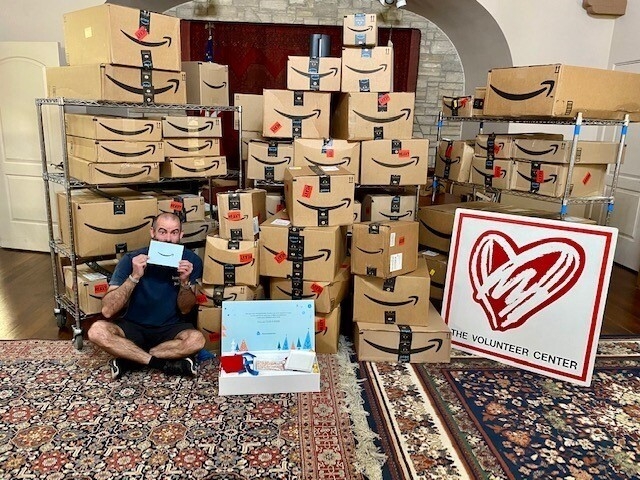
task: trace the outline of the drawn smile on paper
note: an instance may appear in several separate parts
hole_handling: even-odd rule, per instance
[[[562,297],[576,284],[584,269],[585,257],[584,249],[577,243],[567,238],[553,238],[541,240],[519,247],[511,237],[499,231],[487,231],[479,236],[472,248],[469,266],[470,279],[473,290],[473,300],[482,306],[493,331],[503,331],[518,328],[536,313]]]

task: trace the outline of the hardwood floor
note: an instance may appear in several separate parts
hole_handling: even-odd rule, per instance
[[[52,266],[49,254],[0,249],[0,339],[72,339],[71,328],[58,329],[53,313],[54,304],[52,280]],[[614,265],[601,335],[618,335],[623,336],[640,335],[640,287],[637,283],[637,273],[618,266]]]

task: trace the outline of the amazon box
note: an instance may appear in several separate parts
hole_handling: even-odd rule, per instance
[[[259,285],[259,249],[258,242],[229,240],[209,235],[206,239],[204,267],[202,282],[207,284],[224,285],[240,285],[255,286]]]
[[[474,184],[481,185],[488,188],[508,189],[512,189],[514,177],[513,172],[515,169],[515,163],[513,160],[499,159],[490,160],[483,157],[478,157],[474,155],[471,163],[470,182]]]
[[[332,281],[302,281],[302,288],[299,286],[297,281],[291,278],[284,278],[270,277],[270,298],[273,300],[283,300],[314,299],[315,312],[328,314],[333,311],[348,294],[351,279],[349,262],[345,261]],[[268,253],[263,250],[265,256]]]
[[[383,47],[363,47],[359,48],[347,47],[342,47],[342,73],[341,92],[391,92],[394,90],[393,85],[393,48],[389,46]]]
[[[78,303],[79,309],[86,315],[101,313],[102,305],[102,298],[106,293],[109,287],[108,283],[117,264],[118,259],[94,262],[90,262],[77,265],[77,277]],[[66,295],[71,302],[74,302],[74,281],[73,270],[71,266],[63,266]]]
[[[266,199],[266,205],[267,219],[273,216],[279,212],[285,209],[285,204],[284,197],[282,194],[275,192],[267,192]]]
[[[182,62],[182,70],[186,75],[187,103],[208,106],[229,106],[229,79],[228,66],[209,62],[186,61],[188,62]]]
[[[426,260],[430,276],[430,299],[435,300],[442,300],[443,296],[444,288],[446,277],[448,260],[448,256],[429,250],[420,252]]]
[[[316,282],[333,282],[341,266],[346,255],[345,234],[343,228],[338,226],[316,227],[295,227],[289,219],[287,209],[278,213],[261,224],[260,245],[261,252],[260,259],[260,272],[264,277],[293,278]]]
[[[602,69],[555,64],[490,69],[488,76],[484,112],[484,116],[521,117],[575,117],[579,111],[585,118],[622,120],[625,113],[629,113],[632,121],[640,121],[640,99],[637,93],[640,89],[640,74]]]
[[[570,163],[573,141],[559,141],[553,140],[520,138],[515,140],[514,153],[514,158],[523,159],[548,163],[561,163],[566,164]],[[616,163],[619,146],[619,142],[585,141],[578,141],[576,150],[575,163],[586,164],[612,164]]]
[[[480,117],[484,115],[484,104],[486,93],[486,87],[476,87],[474,90],[474,94],[472,112],[472,117]]]
[[[354,13],[356,14],[345,15],[343,21],[343,40],[342,44],[345,46],[356,46],[360,47],[369,46],[376,46],[378,43],[378,33],[377,18],[376,14]]]
[[[159,142],[162,138],[162,125],[159,120],[140,118],[128,118],[112,116],[102,116],[75,114],[66,113],[65,116],[65,131],[68,136],[81,137],[96,140],[113,140],[133,142]]]
[[[260,224],[266,220],[266,190],[260,189],[248,189],[244,190],[237,190],[233,192],[222,192],[217,194],[218,216],[220,228],[220,237],[233,240],[256,240],[260,231]]]
[[[196,289],[196,300],[198,305],[208,307],[216,307],[221,308],[224,301],[240,301],[261,300],[265,298],[265,293],[262,285],[255,286],[235,285],[215,285],[198,283]]]
[[[364,197],[362,205],[362,221],[413,221],[416,215],[416,199],[415,195],[368,194]]]
[[[455,117],[472,117],[473,112],[474,96],[442,96],[442,111],[444,116]]]
[[[434,175],[440,179],[444,179],[462,182],[469,182],[470,176],[471,164],[474,152],[474,142],[467,140],[441,140],[436,155]]]
[[[68,156],[84,159],[90,162],[105,163],[158,163],[164,161],[164,154],[162,142],[121,141],[117,140],[95,140],[87,138],[71,136],[66,137]]]
[[[510,159],[516,157],[516,139],[547,139],[557,141],[563,141],[563,134],[531,133],[520,133],[518,134],[478,134],[475,139],[474,150],[475,155],[481,157],[490,157],[498,159]]]
[[[340,331],[341,310],[341,306],[337,305],[331,312],[323,313],[316,312],[315,317],[315,339],[316,353],[321,354],[336,354],[338,351],[338,347]]]
[[[325,226],[348,225],[353,222],[353,206],[355,190],[355,182],[354,175],[342,167],[292,167],[285,170],[284,186],[285,200],[287,211],[293,225],[297,227],[310,226]]]
[[[220,156],[220,138],[199,138],[165,138],[163,142],[163,146],[166,157],[182,157],[211,156]]]
[[[263,105],[264,101],[262,95],[236,93],[234,96],[234,106],[238,106],[242,107],[242,115],[241,119],[242,123],[242,128],[240,128],[240,117],[237,112],[234,111],[234,129],[242,131],[244,137],[244,132],[258,132],[262,135],[263,127]]]
[[[418,255],[418,223],[413,221],[388,221],[384,222],[364,222],[353,224],[352,231],[351,260],[352,274],[371,276],[385,279],[414,271],[417,267]]]
[[[283,90],[272,90],[264,89],[263,94],[263,136],[281,138],[322,138],[329,137],[330,107],[331,94],[323,92],[310,92]]]
[[[370,140],[361,142],[361,173],[360,184],[365,185],[388,185],[392,186],[411,185],[422,185],[427,184],[429,139],[411,139],[395,140],[382,139],[380,140]]]
[[[70,176],[85,183],[94,185],[115,184],[128,184],[159,181],[159,163],[97,163],[91,162],[75,157],[68,157],[69,172]]]
[[[162,136],[165,138],[205,137],[222,137],[222,122],[220,117],[181,116],[166,116],[162,118]]]
[[[341,93],[332,118],[332,137],[341,139],[354,140],[401,139],[412,139],[415,93],[409,92],[379,93],[361,93]]]
[[[161,192],[155,191],[145,191],[144,193],[153,196],[157,199],[157,214],[166,213],[173,213],[180,217],[184,222],[205,220],[205,201],[204,197],[194,194],[177,191],[172,192],[170,191]]]
[[[568,180],[568,173],[569,165],[548,163],[516,161],[515,172],[515,179],[513,183],[513,190],[529,192],[554,197],[561,197],[564,193],[566,184]],[[607,164],[576,164],[573,169],[571,183],[569,190],[569,197],[598,196],[604,194],[605,180],[607,168]]]
[[[284,172],[287,167],[293,166],[293,162],[294,148],[291,140],[257,140],[249,140],[248,151],[247,178],[275,182],[282,182],[284,178]]]
[[[361,183],[359,182],[360,172],[360,143],[328,138],[329,139],[296,139],[294,142],[294,158],[293,162],[294,166],[338,167],[339,166],[343,167],[354,175],[356,184]]]
[[[430,278],[425,257],[419,256],[416,271],[385,279],[354,274],[353,318],[355,322],[365,321],[375,323],[416,325],[428,325]]]
[[[181,240],[182,244],[201,242],[211,235],[217,234],[217,230],[213,221],[209,219],[188,221],[182,223],[183,236]]]
[[[137,68],[118,65],[94,63],[85,65],[50,67],[46,68],[47,86],[47,93],[49,97],[60,97],[77,99],[152,104],[186,104],[186,81],[184,72],[179,72],[157,70],[147,71]]]
[[[271,139],[266,139],[262,137],[261,132],[246,131],[242,131],[242,149],[241,153],[243,161],[248,162],[248,151],[249,145],[251,141],[256,140],[268,141]]]
[[[341,58],[327,57],[313,57],[289,56],[287,66],[287,89],[298,91],[321,91],[325,92],[340,91],[341,85]]]
[[[157,212],[157,199],[126,188],[107,188],[97,191],[85,189],[71,190],[69,201],[65,192],[57,192],[57,200],[61,242],[70,246],[70,222],[66,202],[70,202],[74,236],[75,252],[79,257],[85,257],[116,254],[134,250],[149,245],[151,223]]]
[[[357,355],[359,361],[410,363],[446,363],[450,362],[451,342],[451,331],[433,305],[429,304],[429,324],[425,326],[356,322],[354,329],[354,344]]]
[[[96,63],[127,65],[136,67],[161,70],[180,71],[181,65],[181,52],[180,19],[172,16],[110,4],[105,4],[67,13],[63,17],[65,53],[67,65],[80,65]]]
[[[221,330],[222,308],[199,305],[198,307],[197,322],[197,328],[205,336],[205,344],[204,348],[214,354],[219,355],[221,348]]]
[[[164,178],[196,178],[218,176],[222,176],[227,174],[227,165],[225,156],[187,156],[183,157],[167,158],[165,162],[161,163],[161,176]]]

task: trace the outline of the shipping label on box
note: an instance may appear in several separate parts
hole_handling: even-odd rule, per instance
[[[361,172],[360,185],[388,185],[392,186],[415,185],[422,185],[427,184],[429,139],[419,139],[389,140],[383,139],[381,140],[370,140],[361,142]]]
[[[559,141],[540,139],[516,139],[514,147],[514,158],[550,163],[570,163],[573,141]],[[576,150],[575,163],[588,164],[612,164],[616,162],[620,142],[579,141]]]
[[[194,157],[181,157],[167,158],[165,162],[161,163],[161,176],[164,178],[177,178],[204,177],[223,176],[227,174],[227,164],[225,156],[196,156]]]
[[[338,353],[341,317],[341,308],[338,304],[335,309],[325,313],[316,313],[315,318],[315,334],[316,352],[320,354],[334,354]]]
[[[255,240],[260,232],[259,224],[266,220],[266,190],[260,189],[247,189],[221,193],[217,193],[218,217],[220,228],[220,236],[232,240]]]
[[[329,137],[330,109],[331,94],[323,92],[311,92],[280,90],[265,90],[263,92],[263,136],[281,138],[324,138]]]
[[[203,283],[222,285],[240,285],[257,286],[259,282],[259,251],[258,242],[229,240],[211,236],[207,236],[206,241],[204,266],[202,279]]]
[[[67,136],[66,138],[68,155],[73,157],[80,158],[91,162],[106,163],[158,163],[164,161],[164,154],[162,142],[149,142],[133,141],[111,140],[95,140],[81,137]]]
[[[94,185],[113,184],[121,184],[151,182],[159,182],[159,163],[97,163],[91,162],[75,157],[69,157],[68,160],[70,176],[85,183]]]
[[[167,116],[162,118],[162,136],[165,138],[204,137],[222,137],[222,122],[220,117],[179,116]]]
[[[474,184],[481,185],[488,188],[509,189],[513,188],[513,181],[514,177],[513,172],[515,169],[515,162],[511,160],[497,159],[490,161],[486,158],[474,156],[471,165],[470,182]]]
[[[355,182],[354,175],[342,167],[312,167],[290,167],[285,172],[284,186],[287,211],[293,225],[297,227],[308,226],[323,226],[348,225],[353,222],[353,206],[355,190]]]
[[[414,363],[446,363],[450,362],[451,342],[451,331],[435,308],[430,304],[428,313],[429,325],[425,326],[395,325],[360,322],[355,323],[354,334],[354,344],[357,355],[359,361]]]
[[[191,104],[210,106],[229,106],[229,81],[228,66],[209,62],[189,62],[182,62],[182,70],[186,75],[187,102]]]
[[[342,75],[341,92],[391,92],[394,90],[393,85],[393,48],[388,46],[387,47],[353,48],[343,47],[342,52]]]
[[[167,157],[184,157],[207,156],[220,156],[220,138],[200,138],[165,138],[163,142],[165,155]]]
[[[247,178],[274,182],[283,181],[284,177],[284,172],[286,168],[293,165],[294,148],[291,140],[249,140],[248,149]]]
[[[261,300],[265,298],[265,293],[262,285],[255,286],[235,285],[215,285],[199,283],[196,289],[196,301],[199,306],[212,307],[222,307],[223,302],[228,301],[240,301]]]
[[[513,184],[513,190],[525,191],[555,197],[560,197],[564,195],[568,174],[568,165],[562,164],[516,161],[515,180]],[[607,165],[588,164],[586,165],[575,165],[572,174],[572,183],[569,189],[569,197],[575,197],[603,195]]]
[[[77,277],[78,305],[81,311],[87,315],[100,313],[102,309],[102,298],[106,293],[109,287],[108,283],[118,261],[118,259],[93,262],[88,262],[83,264],[77,265]],[[67,297],[73,302],[74,298],[73,290],[74,284],[73,267],[64,265],[63,270]]]
[[[463,117],[472,117],[474,98],[473,96],[442,96],[442,110],[444,116]]]
[[[111,140],[130,141],[159,142],[162,138],[162,126],[160,121],[151,119],[141,118],[127,118],[111,116],[99,116],[65,113],[65,130],[67,135],[72,136],[88,138],[96,140]]]
[[[106,4],[66,13],[63,17],[65,53],[68,65],[81,65],[95,63],[117,64],[161,70],[180,71],[181,46],[180,19],[172,16],[110,4]]]
[[[391,93],[341,93],[332,118],[332,137],[350,140],[401,139],[411,139],[413,135],[413,121],[414,115],[415,93],[407,92],[395,92]]]
[[[345,15],[343,21],[343,40],[342,44],[345,46],[356,46],[360,47],[369,46],[376,46],[378,43],[378,33],[377,18],[376,14],[354,13],[356,14]]]
[[[234,129],[244,132],[258,132],[262,135],[263,127],[263,105],[264,101],[262,95],[248,94],[242,94],[236,93],[234,96],[234,106],[240,106],[242,110],[242,115],[241,119],[242,123],[242,128],[240,128],[240,117],[237,112],[234,111]]]
[[[360,171],[360,143],[336,139],[327,138],[323,139],[295,139],[293,146],[294,150],[293,166],[343,167],[354,175],[356,183],[359,183]]]
[[[392,222],[365,222],[353,224],[352,231],[351,260],[352,273],[358,275],[374,276],[380,278],[388,278],[411,272],[417,268],[418,254],[418,223],[413,221],[394,221]]]
[[[440,179],[446,179],[461,182],[469,182],[470,176],[471,164],[474,152],[474,142],[467,140],[442,140],[439,145],[436,156],[434,175]]]
[[[410,221],[414,220],[416,213],[416,199],[414,195],[367,194],[365,197],[362,204],[362,221],[400,221],[398,220]]]
[[[322,91],[327,92],[336,91],[340,91],[341,85],[341,59],[330,57],[313,57],[289,56],[287,66],[287,89],[299,91]]]
[[[419,252],[426,260],[430,276],[430,299],[435,300],[440,300],[443,298],[443,294],[446,276],[448,257],[445,255],[429,250]]]

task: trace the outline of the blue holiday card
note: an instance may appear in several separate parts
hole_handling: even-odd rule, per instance
[[[307,300],[258,300],[254,301],[223,301],[222,323],[221,332],[222,336],[221,353],[225,355],[246,352],[304,350],[315,350],[314,311],[314,302]]]

